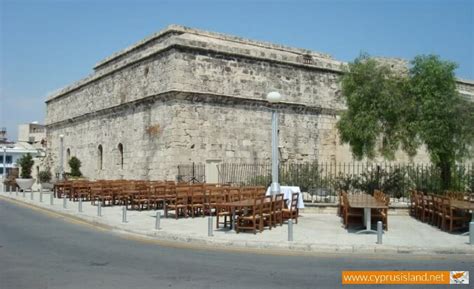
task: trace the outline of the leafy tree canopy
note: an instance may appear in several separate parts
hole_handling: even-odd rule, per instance
[[[417,149],[421,144],[425,144],[432,162],[443,170],[445,180],[449,185],[449,170],[456,161],[468,156],[474,140],[474,104],[464,98],[457,92],[454,71],[457,67],[455,63],[442,60],[437,56],[431,55],[414,57],[407,73],[396,72],[388,65],[362,54],[349,65],[341,80],[342,94],[346,101],[348,109],[342,114],[337,126],[342,142],[349,144],[353,154],[358,160],[364,157],[373,158],[378,152],[387,159],[393,159],[396,151],[401,148],[411,156],[415,155]]]

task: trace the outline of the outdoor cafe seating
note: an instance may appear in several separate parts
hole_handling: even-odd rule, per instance
[[[412,191],[410,194],[410,214],[417,219],[421,221],[437,227],[442,230],[451,232],[462,229],[467,228],[469,223],[472,219],[472,212],[474,209],[474,203],[468,194],[464,194],[459,192],[448,192],[443,195],[429,193],[425,193],[417,191]]]
[[[350,194],[346,192],[340,192],[339,197],[339,214],[341,217],[345,228],[348,229],[350,224],[363,225],[364,229],[357,231],[357,233],[377,233],[371,227],[372,223],[381,221],[385,230],[388,230],[388,213],[389,197],[382,192],[375,190],[373,196],[365,193],[358,193]]]
[[[246,231],[261,232],[266,228],[270,229],[278,224],[282,225],[285,220],[293,219],[298,223],[300,193],[294,193],[290,195],[287,201],[283,193],[272,196],[266,196],[266,189],[262,186],[234,186],[215,184],[198,183],[194,184],[182,183],[176,183],[167,181],[119,180],[100,180],[94,181],[81,180],[77,181],[64,181],[56,183],[53,190],[57,197],[70,199],[72,201],[90,201],[92,205],[111,206],[124,206],[128,210],[140,210],[163,209],[166,218],[171,217],[176,219],[202,217],[209,215],[216,216],[216,227],[231,227],[237,232]]]

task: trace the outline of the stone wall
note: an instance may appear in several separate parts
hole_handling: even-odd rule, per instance
[[[52,163],[56,163],[59,158],[59,135],[64,134],[64,150],[69,149],[71,156],[76,156],[83,162],[82,171],[85,176],[94,179],[132,178],[137,179],[175,179],[178,164],[194,162],[205,162],[209,160],[230,162],[259,163],[270,161],[271,125],[271,108],[267,106],[259,106],[233,99],[232,103],[216,100],[215,96],[183,93],[171,93],[146,102],[111,110],[106,113],[79,120],[60,126],[55,126],[48,135]],[[317,127],[321,117],[317,112],[311,111],[302,112],[280,106],[280,139],[282,160],[305,161],[313,161],[318,159],[319,140]],[[102,169],[99,169],[99,144],[103,149],[103,158]],[[123,145],[123,170],[118,147],[119,143]],[[68,167],[65,159],[65,167],[68,172]]]
[[[271,131],[271,108],[280,110],[280,155],[282,161],[297,162],[352,162],[352,157],[348,146],[340,143],[335,125],[339,114],[345,107],[340,95],[339,77],[344,64],[319,53],[186,28],[172,26],[98,63],[93,74],[51,95],[47,101],[48,163],[53,170],[59,170],[59,135],[64,134],[64,151],[69,150],[71,156],[76,156],[83,162],[83,174],[92,179],[175,179],[178,164],[210,161],[257,163],[270,161]],[[285,98],[283,102],[273,107],[265,100],[265,95],[272,90],[279,91]],[[461,82],[459,88],[470,93],[474,88],[469,82]],[[425,162],[429,159],[424,150],[414,160]],[[98,145],[103,147],[102,170],[99,164]],[[398,153],[397,161],[410,161],[404,153]],[[123,145],[123,169],[118,146]]]

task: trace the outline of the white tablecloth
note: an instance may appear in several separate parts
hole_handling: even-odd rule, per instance
[[[292,193],[298,193],[298,205],[296,206],[300,209],[305,207],[304,206],[303,197],[301,192],[300,187],[294,186],[281,186],[280,189],[281,191],[284,195],[284,199],[286,200],[288,208],[290,206],[291,202],[291,197]],[[267,196],[271,194],[270,189],[270,187],[267,188],[266,194]]]

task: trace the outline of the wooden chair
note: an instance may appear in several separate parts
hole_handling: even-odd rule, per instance
[[[225,229],[227,226],[227,221],[231,222],[232,214],[231,209],[227,206],[224,204],[228,201],[227,200],[225,195],[221,195],[217,197],[216,212],[216,228],[219,229],[219,224],[223,224]],[[224,221],[222,222],[219,221],[220,218],[224,218]]]
[[[433,196],[433,211],[434,209],[433,215],[432,224],[436,226],[441,229],[443,228],[443,224],[445,223],[445,219],[444,208],[446,201],[447,203],[447,198],[445,198],[438,196]]]
[[[273,212],[273,197],[271,196],[268,196],[261,198],[262,202],[261,207],[261,212],[262,224],[263,228],[268,226],[271,231],[273,224],[272,220]]]
[[[276,224],[279,223],[281,227],[283,224],[283,218],[284,198],[284,194],[276,194],[273,201],[272,220],[273,226],[276,227]]]
[[[384,227],[388,232],[388,208],[384,208],[386,209],[372,209],[371,212],[371,217],[372,221],[376,222],[378,221],[382,221]],[[390,197],[382,192],[380,191],[375,191],[374,194],[374,198],[388,207],[390,202]]]
[[[217,187],[212,187],[207,189],[205,205],[205,213],[209,215],[211,215],[216,214],[217,210],[217,205],[222,201],[220,200],[225,200],[225,190],[221,187],[219,187],[215,186]]]
[[[343,193],[343,202],[344,206],[343,211],[343,217],[344,215],[343,221],[345,228],[348,228],[349,224],[349,220],[352,218],[360,219],[360,223],[363,223],[364,212],[362,208],[350,208],[346,193]]]
[[[282,214],[283,220],[285,220],[294,219],[296,224],[298,223],[299,210],[297,206],[298,206],[298,197],[299,197],[298,193],[292,193],[291,198],[291,200],[289,208],[285,208],[282,210]]]
[[[146,185],[142,184],[137,184],[136,190],[135,192],[132,196],[130,202],[130,209],[137,209],[141,211],[142,210],[146,208],[146,209],[150,209],[150,200],[149,195],[148,188]]]
[[[242,215],[237,218],[235,225],[236,232],[238,233],[243,230],[252,230],[255,235],[258,229],[261,233],[263,230],[262,205],[264,202],[264,198],[257,199],[256,197],[253,201],[253,205],[247,210],[242,210],[248,213]]]
[[[188,204],[188,208],[191,214],[191,215],[193,219],[195,215],[202,215],[204,218],[205,198],[205,192],[202,187],[193,187],[192,189],[191,187],[190,198],[190,203]]]
[[[450,199],[459,200],[464,200],[465,196],[465,194],[461,192],[456,192],[448,191],[450,192],[446,192],[446,197]]]
[[[165,206],[165,215],[166,219],[168,217],[168,213],[171,209],[175,211],[175,219],[178,219],[179,216],[183,216],[187,218],[188,216],[188,191],[189,187],[185,187],[184,191],[179,189],[181,188],[176,188],[176,192],[175,199]]]
[[[434,214],[433,205],[433,195],[431,194],[426,194],[428,195],[424,195],[422,199],[423,200],[423,204],[422,209],[423,207],[422,216],[422,221],[430,223],[433,218],[433,212]]]
[[[341,191],[339,192],[338,193],[338,208],[337,215],[343,217],[344,205],[342,196],[343,192]]]
[[[92,204],[95,206],[96,202],[100,202],[102,206],[112,206],[114,198],[112,193],[110,189],[110,185],[106,182],[101,184],[99,187],[95,187],[94,189],[95,199],[92,200]]]
[[[460,210],[457,209],[451,206],[451,199],[447,199],[443,204],[443,210],[444,218],[443,229],[446,230],[446,226],[448,222],[449,224],[449,232],[465,227],[466,225],[470,220],[470,216],[467,212]]]
[[[166,198],[166,189],[167,185],[163,183],[159,184],[154,184],[149,188],[150,190],[150,204],[152,208],[157,209],[161,208],[164,209]]]
[[[422,220],[423,216],[424,206],[423,197],[423,193],[421,192],[415,192],[415,217],[420,220]]]

